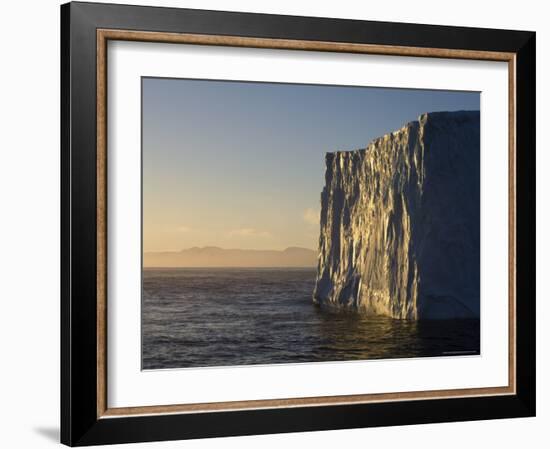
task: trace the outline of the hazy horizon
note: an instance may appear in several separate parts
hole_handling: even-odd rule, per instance
[[[218,267],[248,268],[255,267],[272,268],[276,267],[313,268],[317,265],[317,251],[312,249],[297,247],[290,247],[283,250],[238,249],[226,249],[214,246],[194,247],[175,251],[143,252],[143,268],[195,268]]]
[[[309,248],[297,246],[291,246],[281,249],[270,248],[262,249],[258,249],[252,248],[248,249],[238,248],[222,247],[214,245],[205,245],[203,246],[196,246],[177,249],[154,251],[156,250],[148,251],[144,251],[144,253],[159,253],[174,252],[178,252],[197,249],[219,249],[223,250],[256,251],[284,251],[290,249],[302,249],[314,251],[318,248]]]
[[[152,78],[142,78],[143,188],[143,252],[177,252],[195,247],[216,247],[229,250],[279,251],[294,247],[316,251],[318,245],[320,196],[324,183],[324,159],[327,152],[365,148],[372,139],[396,130],[426,112],[467,109],[479,110],[479,93],[424,90],[199,80]]]

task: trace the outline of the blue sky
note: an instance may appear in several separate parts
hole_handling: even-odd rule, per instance
[[[378,88],[153,78],[143,78],[143,213],[144,251],[177,250],[194,246],[218,246],[226,248],[283,249],[291,245],[316,249],[319,229],[317,218],[324,179],[324,157],[326,152],[364,148],[372,139],[397,129],[426,111],[479,110],[479,93]]]

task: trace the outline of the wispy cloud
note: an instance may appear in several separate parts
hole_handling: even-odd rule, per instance
[[[306,209],[305,209],[302,216],[304,221],[312,225],[319,225],[320,214],[318,210],[312,208],[308,208]]]
[[[267,231],[259,230],[253,228],[238,228],[240,229],[235,229],[228,232],[229,236],[232,237],[271,237],[271,233]]]
[[[187,233],[192,231],[192,228],[191,228],[187,226],[180,226],[176,228],[176,231],[179,232],[183,233]]]

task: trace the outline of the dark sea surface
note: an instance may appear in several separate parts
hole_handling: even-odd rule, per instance
[[[143,273],[142,331],[142,369],[152,369],[332,361],[462,355],[480,354],[480,320],[405,321],[346,312],[327,311],[312,305],[312,294],[316,271],[312,269],[235,269],[190,268],[186,269],[145,269]]]

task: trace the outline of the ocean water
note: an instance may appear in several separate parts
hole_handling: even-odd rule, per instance
[[[381,317],[364,316],[356,313],[327,311],[313,305],[311,296],[316,273],[315,269],[233,269],[192,268],[188,269],[144,269],[143,274],[142,324],[142,369],[153,369],[309,362],[466,355],[480,354],[480,320],[405,321]]]

